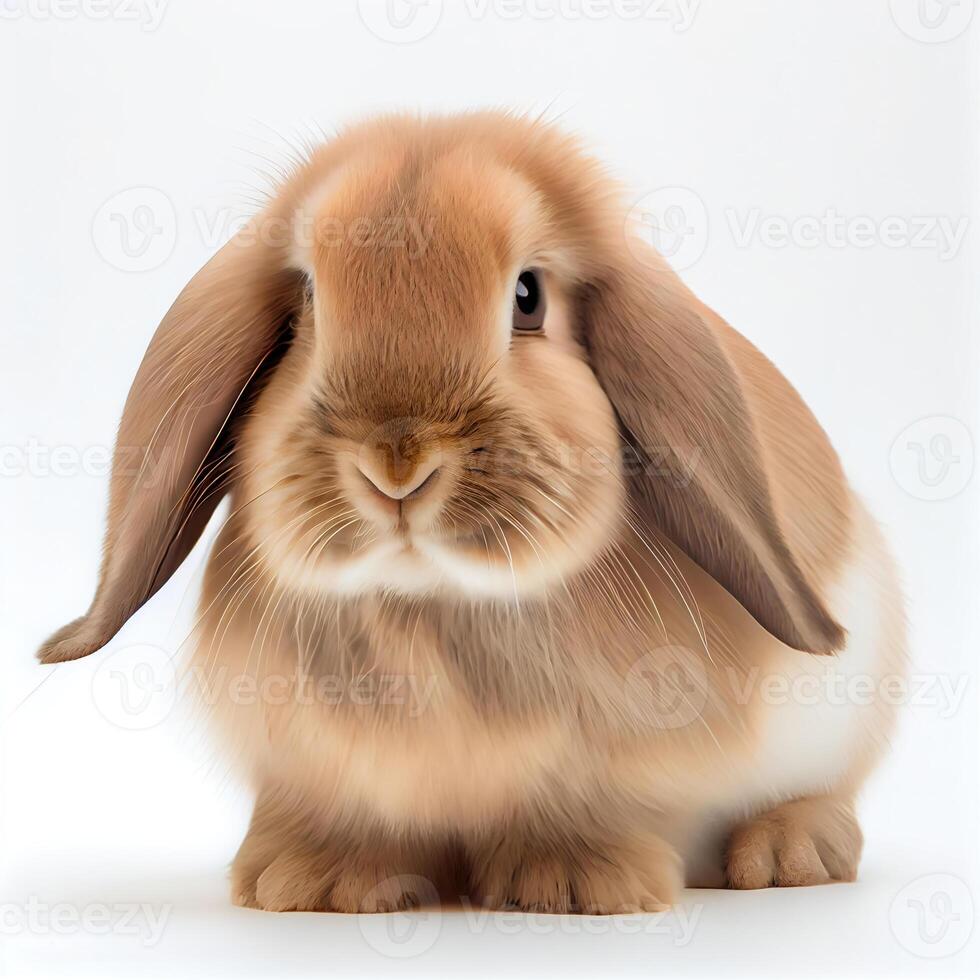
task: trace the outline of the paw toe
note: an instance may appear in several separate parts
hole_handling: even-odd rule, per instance
[[[425,889],[418,887],[415,875],[395,875],[384,879],[378,869],[372,873],[364,871],[342,875],[335,883],[330,894],[330,906],[337,911],[367,913],[390,913],[419,907],[428,896],[419,893]]]
[[[729,887],[736,889],[753,889],[771,887],[797,887],[824,884],[834,880],[843,880],[829,868],[837,869],[838,861],[829,866],[822,857],[822,841],[816,839],[806,827],[796,822],[768,818],[764,816],[737,830],[730,841],[727,855],[726,874]]]
[[[806,836],[778,848],[775,872],[775,882],[778,886],[791,887],[809,886],[827,883],[830,879],[809,836]]]
[[[324,906],[323,900],[326,884],[315,866],[311,866],[309,856],[288,853],[277,858],[259,875],[255,890],[255,899],[257,906],[267,911],[281,912],[294,911],[321,911]]]

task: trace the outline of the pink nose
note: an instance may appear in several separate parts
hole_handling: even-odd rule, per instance
[[[357,468],[369,485],[378,493],[384,497],[397,502],[418,497],[434,486],[438,481],[441,465],[441,458],[437,455],[426,460],[415,466],[406,474],[388,475],[376,459],[360,457],[357,461]]]

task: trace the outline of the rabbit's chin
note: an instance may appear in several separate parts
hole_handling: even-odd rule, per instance
[[[512,553],[505,561],[489,556],[483,545],[452,545],[419,536],[410,543],[394,538],[374,543],[351,554],[337,556],[314,565],[293,559],[287,551],[271,557],[277,577],[290,588],[314,595],[356,596],[379,592],[394,593],[410,596],[438,595],[477,600],[517,601],[540,594],[579,571],[594,558],[598,546],[576,548],[564,544],[547,554],[539,550],[528,558]]]

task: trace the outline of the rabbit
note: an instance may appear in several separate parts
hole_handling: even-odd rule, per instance
[[[195,274],[158,327],[131,388],[119,427],[100,580],[89,611],[54,634],[38,651],[43,664],[85,657],[106,644],[183,562],[223,497],[231,504],[208,559],[188,669],[221,750],[255,795],[253,818],[230,869],[232,901],[258,909],[373,912],[403,909],[457,888],[492,907],[595,914],[666,910],[684,887],[766,888],[854,880],[862,847],[855,797],[887,746],[896,710],[881,688],[905,669],[904,613],[896,569],[880,530],[848,483],[828,438],[792,386],[754,346],[691,293],[628,217],[625,191],[576,139],[551,124],[496,110],[435,117],[390,115],[349,126],[290,171],[260,213]]]

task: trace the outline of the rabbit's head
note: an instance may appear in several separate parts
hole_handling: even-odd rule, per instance
[[[397,116],[352,129],[313,154],[257,219],[219,252],[186,287],[157,331],[130,392],[119,433],[102,576],[90,612],[52,637],[39,654],[47,662],[83,656],[103,645],[184,559],[222,495],[231,487],[252,556],[302,597],[384,591],[521,602],[598,562],[624,532],[667,535],[732,592],[766,628],[790,645],[817,653],[833,651],[843,639],[780,528],[757,432],[737,374],[717,336],[723,325],[687,291],[656,253],[627,229],[617,188],[574,142],[552,128],[496,113],[421,121]]]

